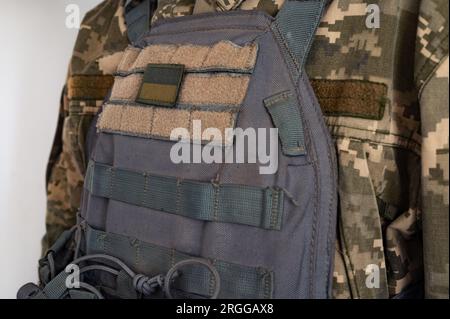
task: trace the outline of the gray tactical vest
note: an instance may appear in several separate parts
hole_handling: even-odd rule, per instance
[[[115,76],[114,86],[94,124],[95,128],[89,136],[89,163],[85,180],[85,188],[77,226],[63,234],[40,262],[41,287],[26,285],[19,293],[19,297],[48,298],[329,298],[331,291],[337,206],[337,168],[334,148],[319,106],[304,69],[305,61],[326,1],[287,1],[275,18],[258,11],[240,11],[197,15],[165,20],[156,24],[125,51]],[[240,153],[237,136],[229,133],[236,129],[256,129],[258,142],[247,135],[245,149],[253,149],[253,155],[273,148],[268,129],[276,127],[277,171],[262,174],[264,164],[257,155],[256,163],[250,162],[251,154],[244,154],[244,162],[224,160]],[[173,155],[189,149],[190,163],[173,161]],[[73,265],[79,268],[80,288],[65,284],[74,278]],[[217,154],[222,161],[209,162],[198,154]],[[214,128],[209,134],[202,134],[206,128]],[[174,134],[183,140],[174,140]]]

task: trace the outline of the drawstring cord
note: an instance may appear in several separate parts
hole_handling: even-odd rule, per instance
[[[104,254],[94,254],[80,257],[74,260],[71,264],[78,264],[85,261],[103,259],[114,263],[126,272],[132,279],[134,289],[145,296],[149,296],[155,293],[158,289],[162,289],[166,297],[170,299],[174,298],[171,292],[171,285],[174,280],[180,276],[180,271],[179,269],[187,265],[200,264],[206,267],[214,276],[215,290],[210,299],[215,299],[218,297],[220,290],[220,277],[218,272],[214,266],[206,260],[194,258],[184,260],[171,267],[165,276],[160,274],[150,278],[148,276],[141,274],[137,274],[118,258]],[[90,271],[95,270],[105,271],[117,276],[120,272],[113,268],[103,265],[89,265],[80,269],[80,274]],[[95,294],[100,299],[104,299],[100,291],[92,286],[82,282],[80,282],[80,287],[84,288]]]
[[[153,294],[160,288],[168,299],[173,299],[174,297],[171,292],[171,283],[181,275],[180,268],[188,265],[199,264],[207,268],[213,276],[213,281],[215,284],[215,290],[210,298],[215,300],[218,296],[220,291],[220,277],[218,272],[214,266],[208,261],[200,258],[190,258],[177,263],[170,268],[166,275],[159,274],[153,277],[149,277],[143,274],[137,274],[118,258],[104,254],[95,254],[79,257],[82,239],[85,228],[86,221],[84,219],[72,228],[75,232],[74,242],[75,241],[74,259],[70,264],[78,264],[82,262],[96,260],[106,260],[115,264],[121,268],[132,279],[132,283],[135,290],[145,296],[149,296]],[[117,277],[120,272],[114,268],[100,264],[95,265],[88,265],[80,268],[80,274],[92,271],[102,271],[107,272]],[[89,291],[95,295],[100,299],[105,299],[98,289],[84,282],[80,282],[80,287]],[[52,280],[56,276],[54,256],[51,251],[47,256],[50,272],[50,277]],[[218,184],[219,175],[216,182]]]

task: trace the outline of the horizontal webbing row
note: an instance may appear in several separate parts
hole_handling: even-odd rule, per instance
[[[88,166],[85,186],[92,195],[111,199],[139,206],[196,219],[207,221],[235,223],[275,230],[280,230],[283,210],[283,203],[284,193],[280,188],[267,188],[229,184],[216,185],[212,183],[178,179],[173,177],[152,175],[147,173],[117,168],[91,161]]]
[[[222,41],[213,45],[207,46],[194,45],[190,44],[176,45],[159,44],[151,45],[142,50],[135,47],[130,47],[125,50],[122,60],[118,67],[118,72],[136,72],[146,67],[149,63],[166,64],[183,64],[188,71],[230,71],[251,73],[256,62],[258,47],[255,43],[240,46],[229,41]]]
[[[149,276],[164,274],[178,262],[192,258],[192,256],[164,247],[141,241],[134,238],[94,229],[87,225],[86,232],[87,254],[96,254],[101,253],[113,256],[121,260],[135,271],[143,273]],[[220,277],[220,292],[218,298],[242,298],[263,299],[272,298],[273,282],[273,272],[262,268],[241,265],[213,259],[209,261],[218,272]],[[186,293],[208,297],[213,293],[215,284],[213,274],[206,268],[199,265],[191,265],[181,269],[182,275],[174,281],[173,287]]]
[[[194,143],[211,144],[219,146],[228,146],[233,144],[233,134],[226,134],[226,129],[235,127],[235,123],[237,118],[236,114],[228,111],[220,112],[215,112],[191,109],[175,109],[163,107],[119,105],[107,103],[103,106],[103,110],[97,123],[97,128],[100,132],[142,137],[147,138],[169,140],[174,131],[178,129],[183,129],[189,135],[184,138],[190,137]],[[199,125],[205,128],[214,128],[220,131],[221,135],[213,135],[208,140],[202,137],[202,130],[195,130],[195,125]],[[201,131],[201,133],[194,132]]]

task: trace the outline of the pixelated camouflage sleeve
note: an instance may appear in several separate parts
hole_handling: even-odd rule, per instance
[[[423,209],[424,260],[425,274],[425,292],[427,298],[449,298],[449,187],[449,111],[448,107],[449,99],[448,95],[449,75],[449,60],[448,55],[436,69],[422,91],[421,98],[422,132],[423,137],[422,148],[422,187]]]
[[[449,117],[448,106],[449,100],[448,81],[448,22],[449,2],[445,0],[423,0],[421,4],[418,24],[415,74],[417,85],[420,89],[419,96],[421,123],[422,146],[421,153],[422,174],[421,178],[422,196],[423,253],[424,257],[425,297],[430,298],[449,298],[449,221],[448,217],[449,203]]]
[[[61,98],[57,129],[47,169],[47,196],[46,233],[42,241],[43,252],[50,247],[61,233],[75,224],[77,211],[79,207],[86,163],[85,155],[85,137],[92,120],[110,89],[112,85],[112,74],[115,70],[120,59],[123,50],[128,44],[123,9],[123,1],[108,0],[101,3],[86,14],[79,31],[70,63],[67,81]]]

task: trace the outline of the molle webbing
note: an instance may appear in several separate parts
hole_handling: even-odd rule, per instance
[[[87,254],[93,254],[102,253],[115,256],[135,270],[151,276],[159,274],[165,274],[174,264],[193,257],[172,249],[140,241],[136,239],[108,232],[97,230],[87,226],[86,231]],[[221,287],[219,298],[260,298],[267,299],[272,297],[273,283],[273,272],[262,268],[245,266],[214,259],[210,261],[220,274]],[[214,289],[214,278],[206,268],[199,266],[190,266],[181,269],[182,275],[174,281],[173,287],[184,292],[209,297]]]
[[[225,105],[236,106],[241,104],[244,100],[249,82],[249,75],[211,74],[191,74],[185,74],[181,88],[180,95],[177,102],[183,104],[208,105]],[[133,74],[125,77],[117,77],[110,97],[110,101],[123,101],[134,102],[138,95],[139,90],[144,77],[140,74]]]
[[[235,127],[238,113],[245,99],[250,81],[250,77],[257,59],[258,46],[254,43],[243,46],[239,46],[229,41],[222,41],[209,46],[204,46],[187,44],[181,45],[151,45],[143,49],[130,47],[125,51],[117,73],[109,101],[104,108],[96,127],[101,132],[167,140],[175,128],[186,128],[195,143],[208,143],[212,142],[216,145],[232,145],[233,139],[226,134],[225,129]],[[173,85],[167,85],[167,72],[154,72],[146,75],[150,77],[145,81],[144,73],[151,66],[155,68],[182,66],[185,71],[180,85],[176,84],[175,77],[171,78]],[[214,128],[220,131],[221,136],[214,136],[214,140],[203,140],[201,136],[193,136],[192,126],[195,120],[201,120],[202,129]]]
[[[88,170],[86,175],[85,188],[93,195],[165,212],[205,221],[243,224],[271,230],[280,230],[282,220],[284,195],[283,190],[276,188],[268,188],[227,184],[216,185],[209,182],[202,182],[178,179],[174,177],[159,176],[128,170],[116,168],[108,165],[97,163],[91,161],[88,166]]]
[[[159,107],[127,106],[123,105],[112,105],[108,104],[104,106],[103,111],[97,124],[97,127],[100,131],[142,137],[164,139],[169,139],[173,130],[179,128],[185,128],[194,142],[211,142],[215,145],[231,145],[234,137],[226,135],[226,129],[232,127],[237,115],[231,112],[218,112],[205,110],[205,111],[190,109],[187,105],[185,109],[174,109]],[[194,134],[193,124],[195,120],[200,120],[203,129],[211,127],[218,129],[221,132],[221,136],[216,136],[211,140],[203,141],[201,136]]]
[[[229,41],[222,41],[210,46],[204,46],[188,44],[180,45],[152,45],[141,50],[134,47],[130,47],[126,49],[122,60],[118,68],[118,74],[126,75],[130,73],[143,72],[148,64],[183,64],[188,72],[199,72],[218,71],[244,73],[251,73],[256,62],[258,48],[256,44],[251,44],[244,46],[239,46]]]

